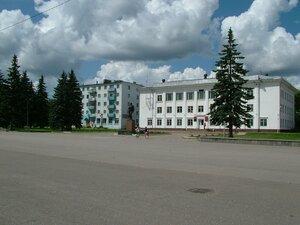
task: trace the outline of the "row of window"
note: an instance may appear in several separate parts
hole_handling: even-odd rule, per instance
[[[176,125],[178,126],[182,126],[182,123],[183,119],[181,118],[177,118],[176,121]],[[172,118],[167,118],[166,121],[166,125],[168,126],[172,126]],[[192,118],[188,118],[187,121],[187,125],[189,126],[193,126],[193,120]],[[162,119],[160,118],[159,117],[156,121],[156,125],[158,126],[162,126]],[[147,126],[153,126],[153,121],[152,119],[148,119],[147,122]]]
[[[193,111],[194,107],[192,106],[188,106],[187,109],[188,113],[193,113]],[[198,106],[198,112],[204,112],[204,107],[205,106],[202,105]],[[183,111],[183,107],[181,106],[177,106],[177,113],[182,113]],[[173,111],[171,106],[168,106],[166,111],[168,112],[166,113],[172,113],[172,111]],[[161,114],[162,112],[162,107],[157,107],[157,114]]]
[[[287,114],[291,116],[295,115],[294,114],[293,108],[287,106],[283,104],[280,104],[280,112],[283,113]]]
[[[106,111],[108,110],[103,110],[103,114],[106,114],[107,112],[112,113],[116,113],[117,114],[121,111],[117,110],[113,111],[115,110],[110,110]],[[101,110],[97,110],[97,114],[101,114]],[[138,116],[139,115],[139,111],[135,111],[136,115]],[[87,114],[89,114],[91,112],[87,110],[86,113]],[[85,111],[82,111],[82,115],[84,112]]]
[[[253,104],[248,104],[247,107],[248,112],[253,112]],[[194,107],[192,106],[188,106],[187,108],[187,112],[189,113],[193,113],[194,109]],[[204,107],[205,106],[201,105],[199,106],[198,107],[198,113],[200,113],[204,112]],[[177,113],[182,113],[183,111],[183,107],[181,106],[177,106]],[[172,113],[172,108],[173,107],[169,106],[167,108],[167,114],[170,113]],[[162,112],[162,107],[157,107],[157,114],[161,114]]]
[[[197,99],[205,99],[205,91],[203,90],[199,90],[197,93]],[[165,100],[168,101],[173,101],[173,93],[166,93],[165,96]],[[194,92],[187,92],[186,95],[186,99],[189,100],[193,100],[194,98]],[[183,92],[179,92],[181,93],[176,93],[176,100],[182,100],[184,99],[184,95]],[[164,95],[161,94],[157,95],[157,100],[158,102],[162,102],[163,100],[163,96]],[[214,98],[213,91],[209,91],[209,98]]]
[[[201,89],[202,90],[197,91],[197,99],[205,99],[205,90]],[[194,98],[195,92],[186,92],[186,100],[194,100]],[[165,96],[165,101],[173,101],[173,93],[166,93]],[[184,100],[184,96],[183,92],[179,92],[181,93],[176,93],[176,100],[181,101],[179,100]],[[209,99],[213,99],[217,96],[215,96],[215,92],[211,90],[211,91],[208,92],[209,96],[208,95]],[[157,102],[162,102],[163,100],[163,96],[164,95],[160,94],[158,95],[157,96]],[[247,91],[248,95],[253,97],[253,89],[247,89]]]
[[[293,128],[294,124],[293,125],[293,121],[284,119],[280,119],[280,127],[283,128],[284,128],[288,129]]]
[[[262,127],[266,127],[267,125],[267,118],[261,118],[260,121],[260,126]],[[196,122],[193,118],[187,118],[187,126],[193,126],[193,123]],[[166,121],[166,126],[172,126],[172,123],[173,119],[171,118],[167,118]],[[176,121],[176,126],[182,126],[182,123],[183,119],[181,118],[177,118]],[[157,118],[156,121],[156,126],[162,126],[162,118]],[[153,119],[149,118],[147,120],[147,126],[153,126]],[[253,126],[253,119],[249,119],[250,128],[251,127]],[[210,125],[212,125],[213,126],[215,124],[210,123]]]
[[[117,88],[118,89],[119,88],[119,84],[115,85],[111,85],[107,86],[109,85],[99,86],[96,88],[99,90],[101,90],[102,86],[106,91],[107,87],[112,88]],[[80,88],[82,89],[82,91],[88,90],[87,91],[91,90],[95,90],[95,88],[93,87],[84,87]],[[128,86],[128,90],[130,90],[130,86]]]
[[[293,95],[292,95],[285,91],[281,89],[280,92],[280,94],[281,98],[289,102],[293,103],[294,101]]]

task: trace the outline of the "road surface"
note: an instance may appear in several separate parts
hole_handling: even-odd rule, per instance
[[[56,225],[131,224],[187,224],[230,225],[234,224],[277,225],[300,225],[300,148],[268,146],[209,143],[183,139],[178,134],[159,136],[152,136],[148,139],[108,134],[39,133],[0,132],[0,224],[9,225]],[[195,193],[190,190],[200,190],[208,188],[209,193]]]

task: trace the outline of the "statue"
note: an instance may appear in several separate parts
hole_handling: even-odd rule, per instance
[[[128,108],[128,118],[131,119],[132,119],[132,115],[134,111],[134,107],[132,103],[131,102]]]

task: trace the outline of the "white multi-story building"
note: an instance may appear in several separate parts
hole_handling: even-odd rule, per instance
[[[223,129],[223,126],[216,126],[210,123],[210,106],[213,102],[214,95],[212,89],[217,80],[214,78],[205,79],[163,82],[149,87],[142,88],[140,94],[140,127],[168,129]],[[250,113],[253,117],[250,121],[251,127],[242,126],[241,129],[264,130],[272,131],[289,130],[294,128],[294,96],[297,89],[285,80],[280,77],[275,77],[259,75],[245,77],[248,81],[245,86],[250,88],[250,92],[253,98],[246,103]]]
[[[84,85],[80,87],[83,95],[82,98],[82,103],[83,107],[82,114],[82,123],[83,127],[105,127],[109,128],[118,129],[126,128],[127,121],[128,117],[128,107],[132,104],[134,108],[134,111],[132,115],[132,119],[138,124],[139,114],[139,91],[142,86],[135,83],[131,83],[118,80],[114,81],[108,80],[104,80],[103,83]]]

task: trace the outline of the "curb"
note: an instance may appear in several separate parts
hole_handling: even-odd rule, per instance
[[[199,141],[204,142],[211,142],[226,143],[241,144],[245,144],[264,145],[281,146],[300,147],[300,141],[279,140],[258,139],[248,139],[232,138],[228,138],[210,137],[201,137],[200,136]]]

